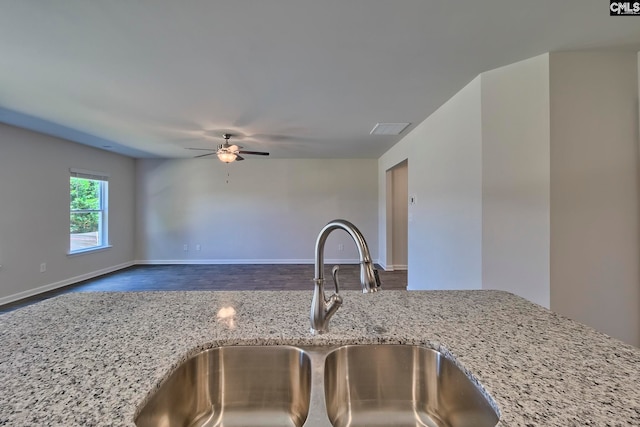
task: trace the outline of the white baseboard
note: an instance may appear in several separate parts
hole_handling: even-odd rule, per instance
[[[137,260],[133,263],[140,265],[201,265],[246,264],[314,264],[314,259],[184,259],[180,260],[170,259],[168,260]],[[359,259],[325,259],[325,264],[359,264]]]
[[[386,265],[380,264],[383,269],[390,272],[393,271],[407,271],[409,266],[405,265],[394,264]]]
[[[6,304],[26,298],[49,291],[76,283],[109,273],[132,266],[134,262],[131,261],[124,263],[92,272],[66,279],[58,282],[52,283],[35,288],[0,298],[0,305]]]

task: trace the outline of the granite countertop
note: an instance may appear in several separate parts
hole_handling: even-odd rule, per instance
[[[480,381],[499,407],[501,418],[498,426],[640,426],[640,350],[503,291],[392,291],[363,295],[355,291],[343,292],[344,305],[331,320],[331,332],[321,336],[310,336],[308,315],[313,291],[304,291],[94,293],[68,293],[0,316],[0,425],[22,426],[41,425],[70,426],[131,426],[139,405],[180,362],[201,349],[228,344],[256,344],[329,345],[355,343],[416,343],[445,348]],[[227,318],[218,315],[229,311],[232,306],[236,314]]]

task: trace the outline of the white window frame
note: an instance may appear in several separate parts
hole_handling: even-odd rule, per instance
[[[71,249],[71,234],[69,234],[69,248],[68,255],[73,255],[102,250],[111,247],[108,238],[109,211],[108,202],[108,188],[109,174],[104,173],[72,168],[70,171],[70,178],[78,178],[100,182],[100,209],[93,209],[75,210],[69,209],[69,221],[72,213],[91,213],[95,212],[99,213],[99,229],[98,229],[100,245],[93,246],[74,250]]]

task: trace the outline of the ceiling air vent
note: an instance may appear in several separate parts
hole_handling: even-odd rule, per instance
[[[404,131],[411,123],[377,123],[371,131],[370,134],[373,135],[398,135]]]

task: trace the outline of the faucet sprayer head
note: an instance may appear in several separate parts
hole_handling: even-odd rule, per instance
[[[372,262],[362,262],[361,265],[360,280],[363,293],[371,293],[376,292],[380,289],[381,285],[379,275],[377,269],[373,268]]]

